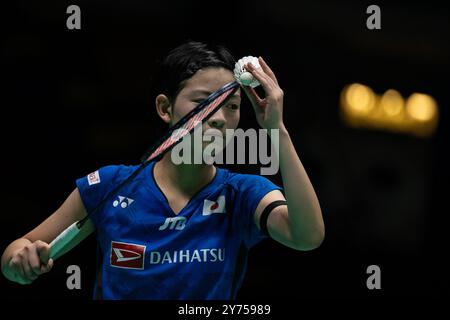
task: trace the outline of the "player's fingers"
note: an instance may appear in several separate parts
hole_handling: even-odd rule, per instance
[[[37,277],[41,272],[40,273],[41,265],[41,261],[38,255],[37,251],[31,250],[30,251],[28,254],[28,263],[31,270],[31,272],[33,272]]]
[[[41,273],[46,273],[50,271],[52,269],[53,265],[53,259],[49,259],[47,264],[45,265],[41,265],[41,270],[40,268]]]
[[[262,57],[259,57],[259,62],[264,72],[278,85],[278,82],[276,77],[274,73]]]
[[[33,281],[37,278],[37,276],[32,269],[29,263],[28,259],[22,261],[23,275],[24,280]]]
[[[23,285],[32,283],[32,280],[27,277],[23,268],[21,264],[20,266],[15,269],[14,278],[16,282]]]
[[[39,240],[35,242],[36,246],[36,249],[39,256],[41,262],[46,265],[48,263],[50,250],[50,246],[46,243],[42,241]]]
[[[252,106],[255,112],[259,113],[262,112],[267,104],[267,103],[266,99],[261,99],[256,92],[252,87],[244,87],[244,90],[251,101]]]
[[[38,278],[41,273],[40,270],[40,264],[36,266],[37,265],[32,264],[30,260],[28,261],[29,269],[29,278],[32,280],[34,280]]]
[[[33,281],[27,277],[26,271],[23,264],[26,262],[25,255],[23,251],[14,256],[9,262],[9,268],[11,271],[12,276],[13,274],[14,281],[20,284],[28,284],[32,282]]]
[[[242,86],[244,91],[249,99],[253,105],[255,105],[259,104],[262,100],[253,88],[249,86]]]
[[[267,94],[271,91],[275,84],[272,79],[259,68],[255,68],[251,63],[248,63],[245,67],[260,83],[263,88],[266,92]]]
[[[9,262],[9,269],[12,270],[13,275],[14,273],[14,278],[17,279],[24,278],[25,276],[21,260],[17,257],[13,257]]]

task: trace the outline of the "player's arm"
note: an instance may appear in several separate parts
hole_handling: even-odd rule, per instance
[[[270,237],[286,246],[290,247],[294,249],[303,251],[315,249],[321,244],[324,238],[324,230],[322,218],[316,218],[314,213],[307,215],[291,214],[289,203],[286,205],[281,205],[273,208],[267,218],[267,231]],[[261,221],[261,215],[265,208],[275,201],[280,200],[286,200],[282,193],[278,189],[268,193],[259,203],[255,211],[254,218],[254,222],[260,229]]]
[[[283,93],[273,72],[261,57],[259,60],[261,68],[256,69],[251,66],[247,68],[257,80],[261,83],[266,95],[263,99],[259,97],[255,90],[249,87],[243,87],[253,105],[258,123],[270,133],[270,129],[278,129],[279,135],[279,162],[287,204],[283,206],[276,207],[268,217],[267,228],[270,235],[276,240],[290,247],[300,250],[310,250],[319,246],[323,242],[325,231],[321,209],[315,191],[299,158],[287,130],[284,125],[282,116],[283,106]],[[259,220],[263,211],[272,201],[285,199],[280,191],[272,191],[261,200],[255,212],[255,222],[259,227]]]
[[[41,274],[50,271],[53,265],[53,260],[49,258],[49,243],[60,234],[63,230],[76,221],[80,220],[85,217],[87,213],[80,196],[78,189],[75,189],[60,207],[42,223],[22,237],[12,242],[5,250],[1,258],[1,266],[3,274],[10,280],[22,284],[28,284],[32,282]],[[85,238],[94,230],[93,224],[89,221],[84,225],[82,230],[72,242],[68,244],[60,255],[68,251]]]

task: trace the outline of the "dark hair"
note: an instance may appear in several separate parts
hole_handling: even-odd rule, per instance
[[[157,76],[159,84],[159,92],[167,95],[171,102],[174,102],[177,95],[183,88],[186,80],[193,76],[198,70],[210,67],[222,67],[231,71],[234,69],[235,61],[229,50],[223,46],[219,45],[209,45],[201,42],[189,41],[170,51],[160,65]]]

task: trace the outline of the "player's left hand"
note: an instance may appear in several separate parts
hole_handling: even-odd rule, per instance
[[[243,86],[243,88],[250,100],[254,109],[258,123],[263,129],[279,129],[283,128],[283,98],[284,94],[282,89],[280,87],[274,73],[263,59],[262,56],[258,58],[261,68],[256,68],[249,63],[245,67],[260,83],[265,93],[265,97],[261,99],[254,89],[248,86]]]

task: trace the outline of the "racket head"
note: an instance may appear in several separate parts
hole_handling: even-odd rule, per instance
[[[240,86],[238,82],[234,81],[227,84],[209,95],[206,99],[201,102],[193,109],[189,112],[168,130],[166,134],[159,139],[144,155],[141,159],[141,163],[149,162],[162,157],[167,151],[182,141],[183,137],[192,132],[198,125],[202,124],[206,121],[218,110],[227,103]],[[177,131],[176,137],[174,138],[173,133]]]

